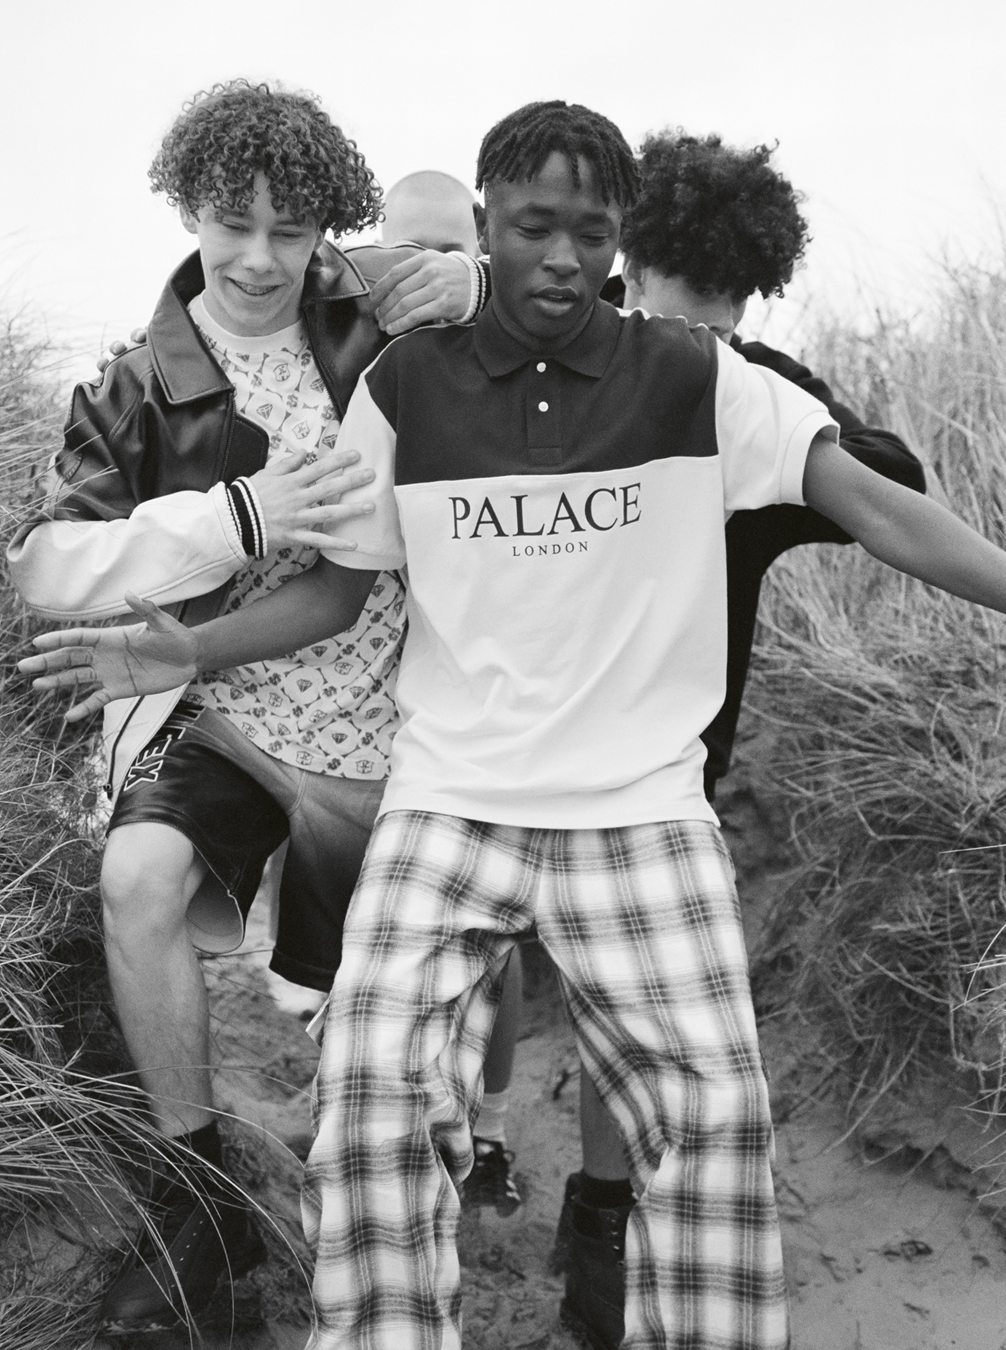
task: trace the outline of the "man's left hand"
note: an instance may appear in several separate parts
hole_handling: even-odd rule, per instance
[[[375,307],[375,317],[381,329],[391,336],[398,336],[422,325],[440,321],[457,322],[463,318],[468,309],[471,295],[470,270],[461,258],[431,250],[424,250],[394,267],[374,285],[370,294]]]
[[[40,654],[22,659],[17,666],[22,673],[32,676],[35,690],[82,689],[88,696],[68,710],[64,719],[72,724],[115,700],[166,691],[188,683],[197,675],[197,639],[192,629],[185,627],[153,603],[127,592],[125,600],[144,623],[106,628],[81,628],[51,632],[34,638],[33,644]]]

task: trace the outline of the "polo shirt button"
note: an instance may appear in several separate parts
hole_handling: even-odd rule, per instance
[[[540,373],[546,370],[546,362],[539,362],[536,366],[536,370]]]
[[[540,412],[547,412],[549,408],[549,404],[547,402],[543,401],[538,403],[538,408]]]

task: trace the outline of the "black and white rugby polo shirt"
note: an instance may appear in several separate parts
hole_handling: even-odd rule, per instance
[[[782,502],[801,504],[804,462],[812,438],[832,423],[823,405],[763,367],[751,366],[707,331],[598,303],[585,330],[560,354],[536,356],[505,333],[491,306],[474,327],[425,329],[394,341],[361,378],[342,425],[339,443],[376,471],[376,482],[358,493],[376,500],[375,515],[346,524],[359,551],[329,555],[342,566],[383,569],[408,566],[409,627],[397,686],[403,724],[393,745],[392,774],[381,809],[420,809],[493,822],[557,828],[604,827],[667,819],[716,819],[703,795],[701,734],[722,704],[725,684],[726,614],[724,523],[728,512]]]

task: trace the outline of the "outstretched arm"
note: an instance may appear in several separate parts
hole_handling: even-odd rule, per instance
[[[805,467],[803,486],[806,503],[839,525],[862,544],[873,556],[899,570],[963,598],[1006,613],[1006,552],[981,536],[937,502],[872,472],[821,435],[812,443]]]
[[[41,653],[19,662],[22,672],[38,677],[32,683],[39,690],[81,687],[89,695],[67,713],[67,721],[76,721],[116,699],[160,692],[190,682],[196,674],[281,656],[354,626],[378,575],[372,570],[341,568],[321,557],[315,565],[251,605],[192,629],[186,628],[149,602],[127,595],[128,604],[146,622],[125,628],[77,629],[47,634],[34,640]]]
[[[387,250],[372,244],[346,249],[347,254],[372,286],[371,297],[378,325],[391,336],[398,336],[417,327],[437,322],[460,322],[468,311],[471,299],[471,270],[455,253],[444,254],[438,251],[409,246],[393,250],[404,258],[387,272],[373,266],[374,259]],[[138,327],[132,331],[128,340],[118,339],[111,341],[96,363],[99,373],[103,373],[116,358],[147,342],[147,327]],[[482,276],[480,310],[488,298],[490,283],[489,267],[478,263]]]
[[[341,505],[342,495],[365,483],[370,474],[355,467],[358,457],[345,447],[308,465],[303,452],[278,457],[248,479],[228,484],[190,469],[191,448],[176,442],[176,426],[165,422],[150,380],[151,362],[145,353],[117,361],[100,385],[83,383],[76,387],[61,449],[54,455],[46,481],[46,496],[31,505],[7,552],[10,577],[28,605],[55,619],[90,622],[127,612],[122,596],[127,589],[164,605],[204,595],[224,585],[255,556],[298,544],[336,550],[345,546],[338,528],[357,513]],[[162,486],[174,489],[151,497]]]

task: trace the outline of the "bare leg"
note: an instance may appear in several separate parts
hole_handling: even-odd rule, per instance
[[[502,994],[484,1063],[484,1092],[496,1094],[509,1088],[515,1051],[521,1025],[523,994],[523,968],[519,945],[512,948],[505,972]]]
[[[509,1107],[509,1090],[515,1050],[520,1028],[523,992],[523,969],[519,947],[515,945],[511,950],[503,975],[503,988],[483,1066],[484,1092],[478,1116],[473,1127],[474,1167],[464,1189],[466,1203],[494,1206],[501,1215],[512,1214],[522,1201],[510,1169],[513,1155],[506,1149],[506,1119]]]
[[[580,1115],[583,1158],[583,1170],[588,1176],[605,1181],[628,1181],[629,1173],[621,1133],[599,1096],[591,1079],[581,1063],[580,1080]]]
[[[198,1129],[214,1120],[209,1069],[208,998],[199,963],[185,925],[185,912],[207,869],[187,838],[169,825],[151,822],[122,825],[111,832],[104,856],[101,881],[108,969],[118,1018],[159,1130],[169,1138]]]

